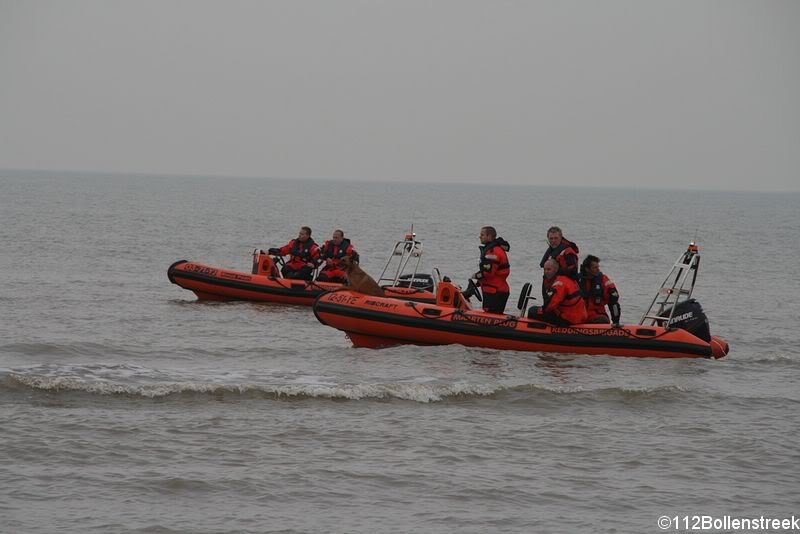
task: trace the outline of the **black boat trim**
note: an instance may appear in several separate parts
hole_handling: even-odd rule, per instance
[[[463,321],[446,321],[434,319],[412,317],[340,305],[317,299],[312,309],[320,322],[327,325],[319,313],[330,313],[343,316],[409,327],[448,332],[478,337],[502,339],[547,345],[652,351],[689,354],[707,357],[711,356],[711,344],[704,347],[684,342],[645,340],[620,336],[573,334],[544,334],[527,331],[522,331],[506,326],[491,326]],[[357,333],[382,337],[392,337],[363,331]]]
[[[302,299],[311,301],[328,292],[340,290],[340,288],[326,289],[309,289],[309,285],[305,284],[301,290],[296,282],[291,284],[292,288],[281,288],[225,279],[192,272],[174,269],[174,267],[187,262],[186,260],[180,260],[168,268],[168,277],[171,282],[190,291],[195,290],[182,286],[176,279],[182,278],[207,283],[213,285],[271,295],[282,296]],[[435,298],[398,297],[393,298],[398,298],[406,302],[410,301],[428,304],[435,304]],[[249,277],[253,275],[242,273]]]
[[[309,286],[304,286],[304,289],[297,289],[281,288],[230,280],[226,280],[197,273],[192,273],[184,271],[170,271],[172,278],[193,280],[227,288],[238,289],[265,294],[284,296],[307,299],[311,300],[328,291],[323,289],[305,289]],[[178,282],[172,282],[175,283],[180,286]],[[191,288],[183,288],[191,290]]]

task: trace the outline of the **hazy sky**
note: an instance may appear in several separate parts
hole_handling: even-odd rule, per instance
[[[646,1],[549,1],[381,0],[193,1],[0,1],[0,168],[87,170],[147,173],[471,182],[784,190],[800,190],[800,1]]]

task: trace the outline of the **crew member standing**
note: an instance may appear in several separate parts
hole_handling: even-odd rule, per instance
[[[289,241],[287,244],[279,248],[269,248],[268,253],[272,255],[281,256],[290,255],[290,260],[284,266],[281,271],[284,278],[297,279],[301,279],[309,281],[313,278],[313,271],[319,263],[319,248],[311,237],[311,228],[307,226],[303,226],[300,230],[297,238]]]
[[[495,228],[490,226],[485,226],[480,229],[480,252],[479,271],[473,276],[478,280],[478,284],[482,291],[484,311],[500,314],[504,313],[510,290],[506,280],[511,272],[507,254],[510,249],[510,244],[503,239],[498,237]]]
[[[558,226],[553,226],[547,230],[547,238],[549,245],[540,262],[540,267],[544,268],[545,262],[551,258],[556,260],[559,265],[559,274],[568,276],[573,279],[577,279],[578,273],[578,265],[579,261],[578,254],[579,250],[577,245],[563,237],[562,231]]]
[[[317,277],[317,281],[333,282],[345,283],[346,279],[346,274],[342,268],[341,264],[341,260],[345,257],[349,256],[354,259],[358,259],[358,255],[353,248],[349,239],[345,239],[343,231],[338,229],[333,232],[332,239],[324,242],[320,250],[320,257],[325,265],[319,273]]]
[[[589,254],[582,262],[578,283],[584,297],[589,322],[596,323],[607,323],[620,324],[621,310],[619,303],[619,294],[614,282],[600,270],[600,258]],[[605,313],[608,306],[611,318]]]

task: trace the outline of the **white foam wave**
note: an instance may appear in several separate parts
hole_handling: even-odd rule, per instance
[[[392,384],[342,384],[338,385],[318,384],[260,384],[244,383],[230,384],[191,382],[177,382],[153,384],[128,384],[105,381],[87,381],[79,378],[30,375],[13,373],[9,376],[18,383],[33,389],[54,392],[64,391],[81,392],[102,395],[128,395],[155,398],[178,394],[249,395],[264,395],[276,398],[299,398],[303,397],[358,400],[367,399],[399,399],[425,403],[440,401],[446,398],[461,396],[485,396],[494,394],[506,389],[502,386],[463,383],[441,384],[398,383]]]
[[[778,353],[763,353],[747,358],[741,358],[742,362],[763,363],[771,364],[774,363],[779,363],[800,364],[800,355],[786,352],[782,352]]]
[[[689,391],[677,385],[653,385],[638,387],[605,386],[585,389],[582,385],[514,383],[502,382],[474,383],[465,380],[447,381],[431,377],[411,376],[391,382],[346,383],[337,377],[307,374],[295,371],[242,370],[220,371],[216,369],[159,370],[133,365],[73,364],[65,365],[49,364],[8,370],[0,375],[12,384],[47,392],[81,392],[96,395],[124,395],[149,398],[194,394],[220,396],[231,395],[287,399],[311,398],[352,400],[375,399],[395,399],[426,403],[461,397],[483,397],[506,394],[525,399],[543,399],[569,395],[599,400],[603,399],[681,395]]]
[[[486,397],[505,393],[520,394],[526,397],[538,397],[571,395],[588,396],[595,400],[624,397],[641,397],[645,398],[663,395],[684,394],[689,390],[673,385],[637,388],[612,387],[586,390],[579,387],[548,386],[529,384],[508,385],[496,384],[478,384],[465,382],[447,383],[427,383],[411,382],[356,384],[323,384],[301,383],[286,384],[198,382],[194,381],[147,383],[126,383],[104,380],[87,380],[77,377],[32,375],[12,373],[9,378],[25,387],[48,392],[80,392],[98,395],[125,395],[149,398],[159,398],[173,395],[196,394],[219,396],[229,395],[263,397],[286,400],[308,398],[355,400],[405,400],[423,403],[437,402],[458,397]]]

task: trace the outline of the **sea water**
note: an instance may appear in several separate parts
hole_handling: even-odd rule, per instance
[[[657,532],[660,516],[799,517],[800,350],[798,346],[800,194],[563,188],[5,172],[0,180],[0,531],[11,533],[432,532]],[[247,303],[205,303],[167,280],[166,268],[179,258],[249,272],[252,249],[284,245],[305,224],[319,243],[340,227],[359,252],[366,272],[379,274],[392,247],[412,226],[424,245],[423,272],[435,268],[461,284],[477,269],[480,226],[492,224],[511,245],[510,314],[524,282],[539,283],[547,227],[558,225],[618,283],[624,322],[637,323],[673,262],[696,239],[702,257],[695,295],[709,316],[712,333],[729,341],[732,352],[723,360],[664,360],[514,352],[456,346],[355,349],[341,332],[319,324],[308,307]]]

